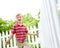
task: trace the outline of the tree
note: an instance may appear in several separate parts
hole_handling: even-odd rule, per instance
[[[28,27],[32,26],[36,26],[38,23],[40,21],[32,17],[33,16],[29,13],[28,13],[24,15],[23,18],[23,23]],[[11,29],[13,25],[16,21],[14,20],[15,21],[9,20],[3,20],[1,17],[0,20],[0,32],[4,31],[5,32],[11,30]]]
[[[36,19],[32,17],[33,16],[29,13],[28,13],[24,15],[23,20],[23,21],[26,25],[26,26],[30,27],[31,26],[37,25],[39,21],[39,20]]]

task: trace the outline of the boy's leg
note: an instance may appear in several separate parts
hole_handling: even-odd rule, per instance
[[[19,46],[18,46],[18,48],[24,48]]]
[[[24,48],[29,48],[29,44],[26,39],[23,44],[24,46]]]
[[[29,48],[29,44],[27,43],[25,43],[24,46],[24,48]]]
[[[18,48],[23,48],[23,43],[21,43],[17,42],[17,44]]]
[[[24,48],[29,48],[29,46],[24,46]]]

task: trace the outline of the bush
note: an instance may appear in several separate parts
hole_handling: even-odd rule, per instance
[[[0,20],[0,32],[4,31],[5,32],[11,30],[11,29],[13,25],[16,21],[14,20],[15,21],[9,20],[3,20],[1,17]],[[38,20],[34,18],[33,18],[31,14],[27,13],[28,14],[25,14],[23,18],[23,23],[28,27],[37,25],[35,26],[37,26],[39,21],[40,20]]]

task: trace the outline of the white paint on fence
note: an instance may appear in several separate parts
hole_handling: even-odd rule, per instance
[[[17,46],[16,46],[16,38],[15,38],[15,34],[12,39],[10,40],[9,44],[7,45],[7,47],[5,46],[5,41],[6,41],[11,33],[11,31],[8,32],[8,31],[5,33],[4,32],[0,33],[0,48],[17,48]],[[36,35],[34,40],[34,36],[32,35],[31,36],[29,35],[27,36],[28,42],[29,44],[33,44],[33,46],[35,48],[35,44],[37,48],[39,48],[37,43],[35,42],[35,39],[37,39],[37,36]],[[32,28],[32,25],[29,30],[30,33],[37,33],[38,30],[38,28],[35,27],[35,26]],[[38,41],[37,42],[38,42]]]

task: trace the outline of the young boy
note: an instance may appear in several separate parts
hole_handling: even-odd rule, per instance
[[[16,40],[18,48],[29,48],[29,46],[27,42],[27,36],[26,38],[27,34],[32,35],[36,35],[38,34],[34,34],[28,33],[27,27],[23,24],[22,20],[23,18],[22,14],[17,14],[16,17],[17,21],[16,22],[12,28],[12,30],[11,34],[5,44],[7,45],[12,37],[13,37],[14,34],[16,34]]]

